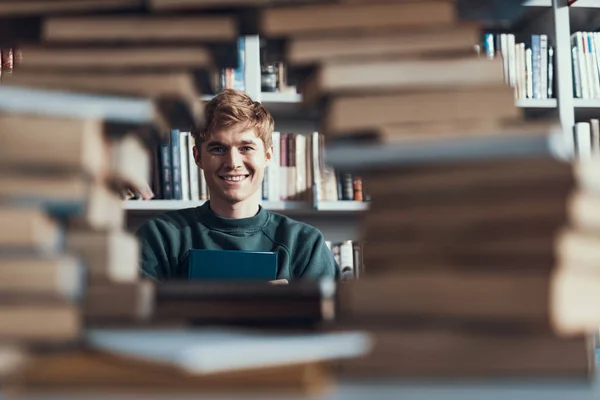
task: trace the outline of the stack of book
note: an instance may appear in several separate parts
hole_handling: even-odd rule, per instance
[[[317,322],[334,315],[333,297],[336,285],[312,286],[294,291],[272,285],[232,290],[207,287],[173,293],[167,285],[154,293],[154,284],[138,278],[138,243],[123,228],[122,191],[147,189],[149,156],[145,150],[156,139],[164,140],[172,128],[187,132],[202,119],[199,94],[215,69],[236,67],[238,27],[235,17],[218,12],[198,13],[167,11],[168,1],[119,0],[7,2],[0,5],[0,16],[27,15],[35,18],[5,18],[0,27],[0,47],[7,43],[18,46],[22,59],[11,76],[4,76],[0,93],[0,195],[4,207],[0,239],[4,278],[0,290],[0,341],[38,345],[77,343],[50,352],[32,351],[29,362],[2,382],[3,394],[69,397],[73,395],[152,395],[170,398],[175,394],[313,393],[331,385],[322,361],[359,355],[368,350],[368,338],[363,335],[281,336],[258,333],[212,332],[183,329],[192,322],[224,324],[250,318],[254,321],[300,319]],[[2,348],[0,374],[21,365],[19,349]],[[161,331],[162,322],[176,328]],[[143,329],[131,330],[133,324]]]
[[[373,203],[364,220],[365,262],[370,268],[359,281],[347,282],[339,288],[338,328],[361,326],[374,332],[377,344],[370,356],[341,364],[342,373],[377,376],[589,376],[592,357],[586,334],[595,332],[600,321],[600,313],[585,304],[596,302],[600,280],[574,260],[579,251],[572,245],[565,250],[560,231],[570,223],[566,205],[575,185],[571,166],[551,158],[551,151],[565,150],[560,136],[550,136],[549,124],[526,123],[514,105],[514,91],[504,84],[501,61],[478,58],[471,48],[479,36],[478,26],[458,23],[453,2],[432,0],[413,2],[345,2],[272,8],[264,12],[261,26],[265,34],[287,40],[286,59],[299,80],[305,103],[325,107],[322,130],[331,147],[328,151],[333,167],[360,172]],[[569,262],[556,258],[559,248],[569,253]]]

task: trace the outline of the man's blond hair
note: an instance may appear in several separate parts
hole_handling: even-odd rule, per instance
[[[213,134],[221,130],[228,129],[234,129],[241,132],[251,129],[255,131],[257,136],[263,141],[266,150],[272,146],[272,135],[274,128],[274,122],[273,118],[269,112],[263,105],[258,102],[254,101],[244,92],[232,89],[226,89],[204,105],[205,118],[205,123],[193,130],[192,134],[197,145],[210,139]]]

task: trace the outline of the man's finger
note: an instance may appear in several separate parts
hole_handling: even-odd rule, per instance
[[[285,285],[289,283],[287,279],[280,279],[276,280],[273,280],[268,282],[269,284],[280,285]]]

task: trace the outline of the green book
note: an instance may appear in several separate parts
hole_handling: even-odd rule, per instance
[[[192,249],[189,253],[189,280],[242,280],[265,281],[275,280],[277,275],[277,255],[273,252],[250,251],[234,250],[216,250]]]

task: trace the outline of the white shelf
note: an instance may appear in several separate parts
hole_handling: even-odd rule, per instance
[[[575,107],[576,108],[600,108],[600,99],[579,99],[577,98],[572,100]]]
[[[310,214],[322,212],[356,212],[363,211],[368,209],[368,203],[351,201],[323,202],[319,203],[318,209],[314,207],[312,203],[301,201],[262,201],[261,205],[268,210],[276,212],[286,212],[302,214]],[[123,209],[127,211],[137,211],[160,212],[197,207],[203,204],[206,201],[158,200],[151,200],[147,201],[137,200],[124,201]]]
[[[197,207],[204,204],[205,200],[197,201],[167,200],[151,200],[147,201],[139,200],[131,200],[129,201],[124,201],[124,209],[130,211],[166,211]]]
[[[351,201],[331,201],[329,202],[319,202],[317,206],[317,210],[320,211],[346,212],[358,212],[365,211],[369,209],[369,202]]]
[[[302,97],[300,94],[293,92],[282,93],[280,92],[261,92],[261,103],[299,103],[302,101]]]
[[[557,108],[557,99],[518,99],[514,102],[516,106],[522,108]]]
[[[523,3],[524,6],[529,7],[551,7],[552,5],[552,0],[528,0]]]

